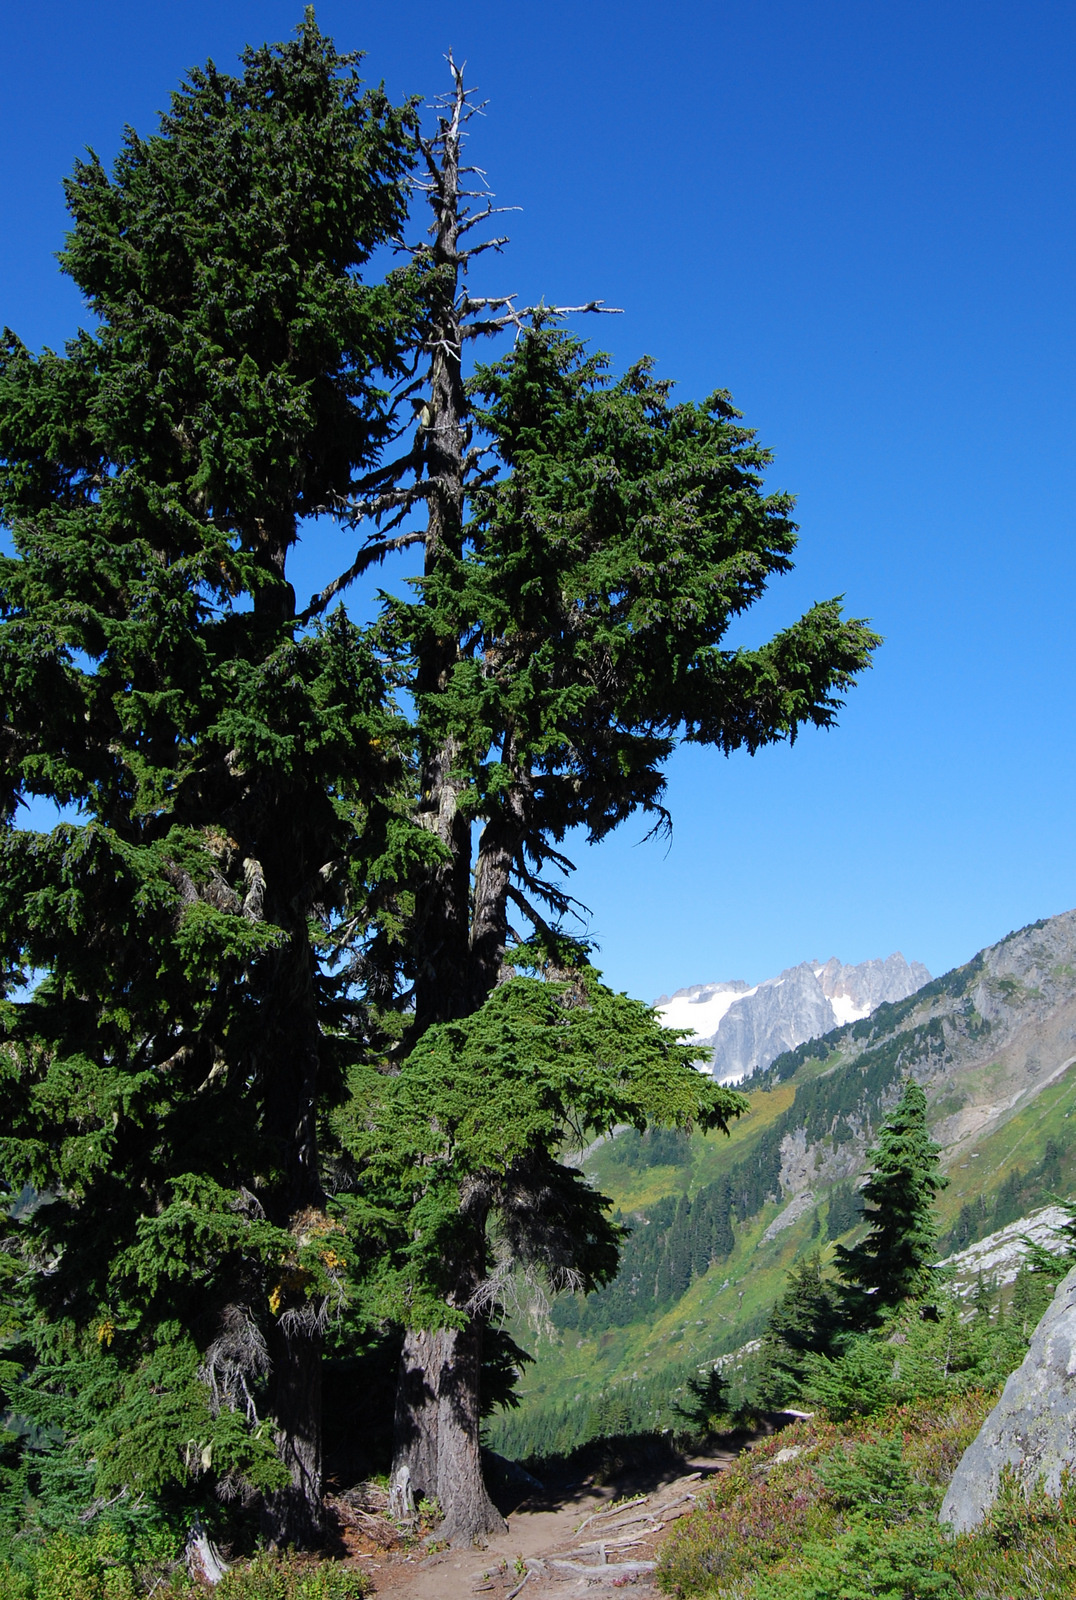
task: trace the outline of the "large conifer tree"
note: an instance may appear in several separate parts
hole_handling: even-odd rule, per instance
[[[495,212],[483,183],[472,189],[462,147],[473,99],[454,66],[454,92],[445,98],[434,136],[420,139],[424,189],[433,214],[429,241],[414,247],[428,289],[427,372],[414,451],[392,484],[355,502],[352,515],[373,525],[341,583],[384,554],[390,542],[421,541],[425,570],[415,602],[388,604],[382,633],[414,698],[418,752],[417,819],[440,847],[438,866],[416,882],[412,918],[391,975],[383,971],[378,990],[413,1008],[408,1038],[476,1011],[500,980],[512,942],[535,934],[549,946],[571,905],[564,841],[577,829],[593,844],[639,810],[664,827],[665,764],[680,740],[751,752],[810,726],[828,727],[877,640],[861,621],[843,619],[838,601],[825,601],[757,649],[722,649],[727,629],[790,564],[796,540],[791,497],[764,491],[762,474],[770,459],[723,392],[678,405],[644,359],[618,379],[543,307],[526,312],[505,297],[472,294],[468,277],[476,256],[494,242],[472,232]],[[464,1465],[422,1439],[477,1371],[466,1331],[446,1325],[433,1369],[425,1327],[408,1330],[402,1359],[397,1461],[442,1463],[426,1494],[478,1508],[470,1529],[462,1511],[452,1519],[459,1538],[484,1534],[489,1504]],[[467,373],[467,353],[478,340],[507,331],[516,337],[508,356]],[[383,940],[370,950],[370,972],[394,953]],[[466,1301],[465,1275],[446,1303]],[[417,512],[418,528],[393,532]]]
[[[367,92],[309,18],[293,44],[247,52],[242,77],[195,72],[152,140],[130,135],[111,178],[94,159],[78,167],[68,191],[75,226],[62,260],[99,319],[61,354],[34,356],[8,334],[0,363],[0,513],[16,544],[0,566],[4,858],[0,921],[5,966],[6,1182],[52,1201],[25,1209],[44,1324],[36,1383],[101,1492],[129,1482],[152,1488],[199,1474],[226,1492],[258,1487],[276,1539],[314,1540],[320,1511],[319,1356],[324,1323],[349,1276],[346,1200],[326,1201],[323,1115],[356,1063],[407,1081],[410,1053],[424,1072],[454,1025],[478,1014],[531,933],[566,972],[567,839],[574,829],[596,842],[638,810],[663,825],[664,764],[680,739],[748,751],[830,723],[876,640],[829,600],[755,650],[722,648],[727,628],[792,561],[792,500],[762,485],[769,458],[723,394],[679,405],[643,360],[618,379],[552,316],[468,290],[486,199],[473,203],[460,153],[470,99],[458,73],[433,137],[416,142],[434,224],[405,271],[378,285],[362,280],[372,253],[404,229],[410,114]],[[473,1282],[488,1236],[466,1217],[460,1251],[440,1255],[431,1288],[418,1241],[401,1375],[401,1432],[439,1475],[423,1489],[456,1506],[455,1536],[480,1536],[489,1513],[478,1471]],[[409,544],[423,551],[418,590],[363,631],[329,607],[359,573]],[[334,579],[297,618],[288,567],[303,516],[332,512],[356,540]],[[464,1217],[468,1195],[505,1177],[440,1167],[437,1204]],[[16,827],[19,802],[33,795],[72,809],[51,831]],[[469,370],[470,341],[509,330],[517,341],[505,358]],[[380,1098],[359,1071],[351,1127],[376,1126]],[[460,1451],[427,1448],[452,1406],[468,1419]],[[654,1101],[656,1120],[721,1122],[730,1104],[685,1113]],[[418,426],[398,453],[397,405],[414,397]],[[362,1183],[345,1161],[333,1184]]]
[[[409,114],[359,86],[355,57],[339,56],[308,16],[292,44],[248,51],[238,78],[209,67],[191,74],[153,138],[129,132],[111,177],[92,156],[66,185],[74,225],[61,258],[97,320],[61,353],[32,354],[9,332],[0,353],[0,514],[15,543],[0,563],[0,750],[4,775],[0,923],[3,963],[4,1179],[16,1194],[26,1183],[51,1198],[30,1219],[43,1340],[37,1378],[72,1449],[96,1464],[87,1497],[128,1483],[158,1488],[197,1472],[264,1490],[268,1529],[278,1539],[310,1540],[321,1516],[319,1349],[336,1256],[319,1167],[318,1102],[338,1081],[325,1041],[338,1010],[322,958],[337,922],[361,900],[370,859],[390,848],[393,729],[377,660],[340,611],[324,626],[298,630],[288,566],[303,515],[352,490],[391,432],[382,383],[399,368],[408,301],[402,287],[364,283],[363,265],[403,222]],[[67,808],[54,828],[16,826],[28,796]]]

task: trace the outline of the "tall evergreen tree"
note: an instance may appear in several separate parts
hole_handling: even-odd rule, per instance
[[[0,911],[5,980],[3,1065],[10,1109],[4,1178],[52,1198],[26,1219],[45,1324],[37,1383],[103,1489],[128,1481],[160,1486],[200,1474],[226,1491],[260,1488],[274,1538],[315,1539],[320,1502],[319,1355],[325,1321],[371,1231],[344,1232],[347,1198],[325,1196],[325,1114],[356,1064],[354,1127],[416,1050],[480,1013],[529,934],[560,950],[572,829],[597,842],[638,810],[663,827],[664,766],[680,739],[747,751],[829,724],[877,640],[829,600],[755,650],[722,648],[727,629],[791,563],[796,537],[789,496],[764,492],[767,456],[723,392],[680,405],[643,360],[619,380],[552,316],[468,289],[477,228],[495,209],[469,191],[461,145],[471,100],[458,72],[433,137],[412,139],[410,112],[360,88],[353,58],[338,55],[309,17],[293,44],[247,52],[242,77],[194,72],[153,139],[130,136],[110,178],[95,159],[79,167],[67,190],[75,224],[63,260],[99,319],[60,354],[33,356],[9,334],[0,359],[0,513],[17,551],[0,566],[4,866]],[[476,1450],[430,1451],[448,1406],[477,1416],[475,1343],[459,1298],[485,1234],[461,1225],[460,1282],[407,1311],[399,1437],[439,1463],[433,1488],[466,1540],[488,1517]],[[297,617],[288,569],[302,517],[321,512],[360,532],[337,576]],[[409,545],[422,547],[423,573],[412,600],[388,599],[376,628],[359,630],[332,603],[360,573]],[[404,272],[365,282],[372,253],[403,233],[408,166],[416,149],[434,224]],[[29,795],[73,809],[51,832],[16,828],[16,808]],[[467,373],[472,341],[509,330],[518,336],[510,355]],[[399,454],[398,407],[415,400],[415,430]],[[416,1198],[414,1228],[433,1228]]]
[[[913,1079],[906,1081],[898,1104],[883,1122],[876,1145],[867,1155],[872,1168],[861,1190],[868,1233],[858,1245],[836,1247],[836,1258],[847,1316],[852,1325],[871,1326],[904,1300],[922,1294],[929,1288],[937,1244],[935,1197],[948,1183],[939,1170],[940,1147],[931,1140],[926,1125],[927,1101],[923,1090]]]
[[[193,1476],[264,1491],[268,1532],[281,1541],[316,1537],[321,1495],[319,1351],[337,1254],[319,1166],[318,1109],[340,1086],[333,1050],[342,990],[324,965],[339,926],[365,901],[372,862],[394,849],[395,728],[375,654],[343,615],[300,631],[287,570],[303,517],[355,489],[393,431],[383,385],[399,368],[412,308],[404,281],[365,283],[366,263],[402,227],[411,112],[360,86],[356,56],[340,56],[308,16],[293,42],[246,52],[241,76],[195,70],[150,139],[129,131],[111,177],[92,155],[66,184],[73,226],[61,259],[97,319],[60,353],[33,355],[8,331],[0,351],[0,516],[15,546],[0,562],[0,756],[3,768],[0,911],[3,970],[4,1181],[15,1195],[27,1184],[51,1197],[21,1227],[39,1272],[39,1402],[92,1467],[91,1495],[129,1484],[157,1490]],[[64,819],[45,831],[15,826],[28,796],[66,808]]]
[[[356,574],[402,543],[422,542],[423,576],[413,603],[389,602],[380,635],[415,706],[417,819],[439,847],[438,865],[415,883],[412,917],[402,938],[372,943],[366,968],[380,993],[408,1012],[407,1046],[427,1028],[477,1011],[496,985],[513,942],[534,933],[551,942],[571,905],[564,841],[577,828],[594,844],[639,810],[664,827],[665,764],[680,740],[750,751],[833,722],[843,693],[867,664],[876,639],[862,622],[844,619],[837,601],[822,602],[758,649],[722,649],[726,630],[790,564],[796,541],[790,496],[765,493],[761,476],[770,459],[721,390],[701,403],[677,403],[645,359],[618,379],[543,307],[526,313],[511,298],[472,294],[467,275],[477,254],[504,240],[476,239],[474,229],[495,213],[484,187],[470,188],[462,147],[473,99],[455,68],[434,136],[420,139],[422,183],[433,213],[429,242],[415,246],[415,263],[428,286],[428,370],[412,452],[385,470],[385,482],[343,512],[367,530],[351,566],[312,603],[314,613]],[[438,1387],[453,1391],[460,1381],[449,1360],[425,1386],[422,1417],[407,1415],[408,1374],[424,1364],[424,1331],[416,1328],[404,1338],[399,1449],[439,1413]],[[517,336],[511,354],[467,374],[465,356],[477,340],[509,330]],[[448,1478],[434,1490],[443,1504],[458,1491]],[[395,533],[417,511],[421,526]]]

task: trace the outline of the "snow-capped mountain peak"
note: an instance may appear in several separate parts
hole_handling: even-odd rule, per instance
[[[874,959],[849,967],[834,957],[825,962],[807,961],[751,988],[742,980],[695,985],[659,999],[655,1004],[667,1026],[690,1030],[692,1038],[713,1048],[712,1073],[720,1082],[733,1083],[771,1062],[785,1050],[870,1014],[878,1005],[902,999],[930,981],[930,973],[921,963],[909,962],[898,952],[883,960]]]

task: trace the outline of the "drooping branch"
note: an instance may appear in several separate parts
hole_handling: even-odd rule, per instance
[[[334,597],[354,581],[373,565],[383,560],[391,554],[425,540],[425,531],[417,530],[394,538],[378,540],[368,545],[361,551],[348,569],[330,582],[324,589],[312,597],[307,607],[298,619],[300,623],[305,624],[324,611]]]

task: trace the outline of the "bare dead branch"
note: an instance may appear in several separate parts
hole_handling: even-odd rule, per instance
[[[458,309],[460,316],[466,316],[481,310],[487,311],[501,307],[512,307],[516,295],[473,297],[465,293],[460,300]]]
[[[425,532],[414,531],[391,539],[381,539],[360,551],[352,565],[312,598],[299,620],[303,624],[322,613],[332,599],[371,566],[385,559],[388,555],[425,539]]]
[[[481,242],[459,253],[462,261],[466,263],[474,257],[491,249],[501,253],[503,249],[510,241],[509,236],[501,236]],[[459,231],[466,231],[463,227]]]

